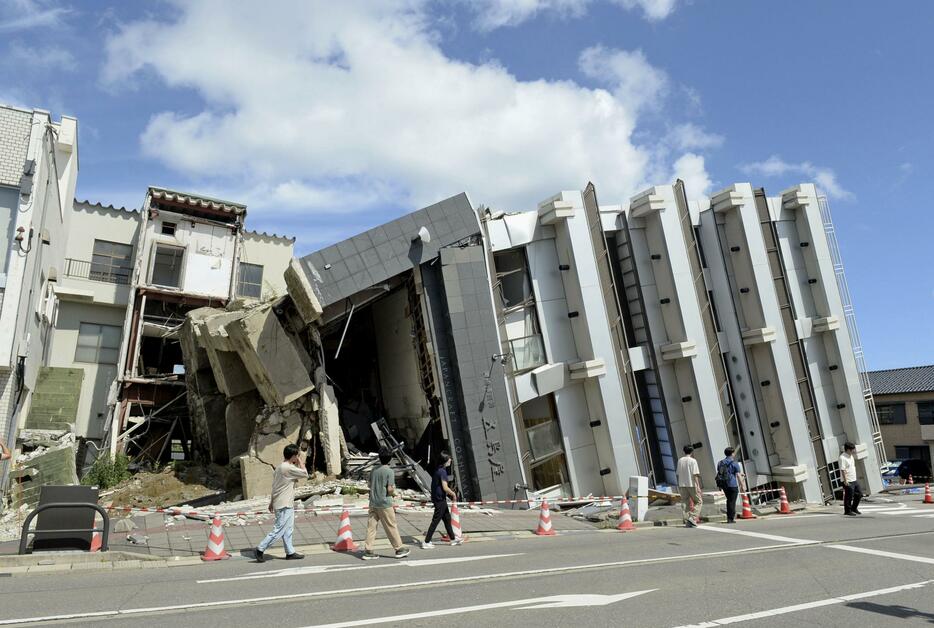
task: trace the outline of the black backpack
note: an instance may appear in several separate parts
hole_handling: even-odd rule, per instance
[[[727,460],[723,460],[718,463],[716,479],[716,486],[721,489],[728,488],[731,476],[732,466]]]

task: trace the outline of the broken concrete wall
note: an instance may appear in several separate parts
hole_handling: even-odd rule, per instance
[[[218,389],[209,358],[200,337],[203,330],[200,322],[218,311],[212,308],[199,308],[188,313],[186,320],[179,332],[179,341],[182,350],[191,430],[194,448],[204,459],[226,465],[231,455],[228,445],[226,425],[224,420],[227,403],[226,396]]]
[[[73,439],[56,448],[17,461],[17,467],[11,473],[11,495],[13,508],[17,508],[24,504],[33,507],[38,503],[39,495],[42,485],[72,485],[78,483],[76,468],[76,452]]]
[[[297,347],[281,325],[271,306],[267,304],[250,310],[241,318],[225,326],[228,336],[261,395],[267,404],[274,406],[286,405],[312,391],[314,387],[308,374],[307,364],[311,360],[307,355],[301,356]]]
[[[326,377],[323,366],[318,368],[315,374],[315,379],[318,385],[320,402],[320,407],[318,413],[318,425],[320,442],[324,452],[326,469],[326,473],[337,475],[341,473],[341,449],[342,433],[338,406],[336,397],[333,388],[326,381]]]

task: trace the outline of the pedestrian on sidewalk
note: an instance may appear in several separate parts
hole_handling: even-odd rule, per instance
[[[718,487],[722,489],[726,498],[727,524],[735,524],[736,506],[736,502],[740,487],[744,477],[741,468],[734,458],[735,449],[731,447],[727,447],[724,451],[725,458],[718,463],[716,481]]]
[[[422,549],[433,549],[432,537],[439,523],[443,522],[451,545],[459,545],[463,542],[461,538],[456,538],[452,525],[451,514],[447,502],[447,497],[456,502],[456,494],[449,486],[450,478],[447,470],[451,466],[452,460],[450,455],[447,451],[442,451],[439,458],[439,463],[432,477],[431,492],[431,497],[434,509],[433,516],[424,540],[421,545]]]
[[[395,491],[394,479],[395,475],[393,470],[389,465],[393,455],[384,447],[379,453],[380,466],[373,470],[370,477],[369,504],[367,532],[364,548],[363,560],[371,560],[379,557],[372,550],[376,537],[377,525],[381,523],[395,552],[395,557],[400,559],[409,555],[410,551],[403,546],[396,523],[395,512],[393,508],[393,498]]]
[[[855,516],[861,514],[858,507],[863,495],[862,490],[857,478],[856,464],[854,455],[856,448],[852,442],[846,442],[844,445],[844,450],[839,459],[839,469],[844,488],[844,515],[849,516]]]
[[[698,462],[693,458],[693,447],[686,444],[683,448],[684,455],[679,459],[677,467],[677,475],[682,505],[682,511],[685,527],[695,527],[699,524],[702,507],[701,478]]]
[[[298,446],[291,444],[285,447],[283,452],[284,460],[275,470],[273,475],[271,501],[268,510],[276,515],[273,529],[255,549],[255,557],[258,562],[265,562],[265,551],[274,542],[282,537],[287,560],[296,560],[303,559],[304,555],[296,552],[292,543],[294,527],[294,487],[299,480],[308,478],[308,474]]]

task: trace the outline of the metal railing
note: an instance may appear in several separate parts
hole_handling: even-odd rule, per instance
[[[855,312],[844,270],[842,256],[836,236],[830,208],[826,196],[818,195],[818,203],[826,240],[828,244],[834,271],[843,308],[846,325],[850,341],[856,362],[863,394],[870,420],[874,447],[880,464],[884,462],[886,458],[879,420],[877,415],[866,362],[857,326]]]
[[[29,536],[36,537],[32,540],[40,540],[43,536],[54,537],[60,537],[64,534],[82,534],[87,533],[91,535],[101,533],[101,544],[100,551],[106,552],[109,548],[110,519],[105,509],[97,504],[82,502],[63,502],[61,503],[51,503],[40,505],[27,516],[23,524],[19,550],[20,555],[26,554],[28,550]],[[98,527],[71,529],[29,529],[31,523],[42,511],[57,509],[66,509],[68,508],[86,508],[94,510],[103,517],[102,527]]]
[[[132,268],[115,266],[70,258],[66,258],[64,276],[120,285],[129,285],[129,281]]]

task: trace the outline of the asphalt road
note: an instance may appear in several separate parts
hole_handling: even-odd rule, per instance
[[[198,566],[0,579],[0,624],[43,617],[83,625],[150,626],[192,622],[212,626],[475,626],[612,625],[679,627],[693,625],[844,626],[931,625],[934,621],[934,506],[922,507],[914,495],[908,504],[866,504],[862,518],[836,515],[802,515],[741,522],[733,526],[711,524],[697,529],[651,528],[623,534],[611,531],[571,533],[556,537],[470,542],[461,547],[413,548],[408,559],[383,558],[365,563],[352,556],[331,553],[311,556],[300,562],[273,561],[260,565],[241,558]]]

